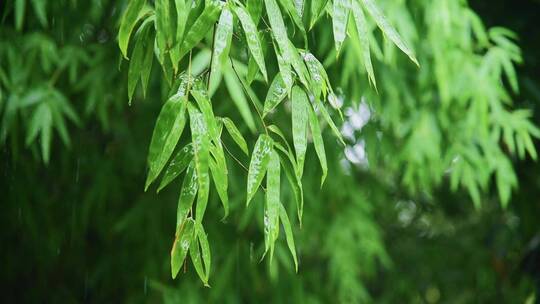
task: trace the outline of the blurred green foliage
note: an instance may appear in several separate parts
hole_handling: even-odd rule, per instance
[[[231,303],[244,302],[309,303],[408,302],[419,303],[524,302],[534,296],[539,273],[538,248],[530,247],[529,241],[538,235],[538,172],[534,139],[540,135],[531,118],[539,97],[536,50],[539,42],[531,39],[522,17],[532,24],[536,19],[523,11],[538,9],[538,3],[519,4],[509,22],[487,8],[486,16],[494,25],[504,21],[522,37],[523,56],[515,33],[503,27],[487,27],[465,1],[386,0],[382,1],[278,1],[285,23],[285,35],[308,67],[304,76],[296,61],[287,68],[283,57],[289,48],[276,29],[263,1],[230,1],[227,7],[234,11],[232,34],[225,32],[224,56],[214,54],[213,25],[220,15],[207,9],[213,1],[198,1],[186,18],[186,30],[204,12],[212,22],[179,48],[170,48],[183,33],[170,33],[181,22],[182,10],[166,13],[165,5],[172,9],[192,1],[140,1],[14,0],[0,3],[0,139],[2,143],[1,249],[3,298],[8,302],[110,302]],[[181,73],[199,77],[216,116],[229,118],[240,130],[236,136],[222,136],[228,174],[228,217],[223,220],[222,195],[212,187],[203,224],[212,251],[211,288],[204,288],[192,263],[182,264],[177,280],[170,279],[170,250],[174,240],[176,203],[183,183],[183,176],[158,194],[144,191],[148,148],[161,107],[181,86]],[[282,179],[278,198],[289,214],[299,264],[297,274],[284,229],[280,234],[271,258],[261,259],[269,246],[263,190],[258,192],[246,208],[246,180],[251,154],[246,155],[239,138],[245,137],[249,152],[270,124],[280,129],[294,149],[292,166],[299,165],[297,128],[291,121],[296,102],[285,95],[268,108],[267,93],[276,74],[281,75],[284,86],[293,91],[291,80],[315,100],[324,91],[332,120],[319,119],[329,174],[322,188],[320,150],[314,149],[316,134],[309,136],[302,179],[304,202],[302,226],[295,215],[297,193]],[[139,6],[130,44],[124,42],[121,28],[129,6]],[[322,62],[329,82],[308,80],[311,73],[307,51]],[[197,132],[188,122],[175,151],[190,143]],[[374,2],[398,33],[391,32],[369,7]],[[259,29],[251,41],[243,11]],[[341,145],[330,125],[334,120],[347,145]],[[341,13],[349,4],[351,9],[348,22]],[[164,164],[154,174],[150,155],[149,176],[156,177]],[[258,38],[263,58],[254,47]],[[265,109],[262,123],[257,109]],[[306,14],[297,15],[298,3]]]

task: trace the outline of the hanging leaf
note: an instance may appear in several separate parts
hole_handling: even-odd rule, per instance
[[[209,167],[214,181],[215,187],[217,191],[223,206],[224,210],[224,215],[223,219],[227,218],[229,211],[229,203],[227,191],[228,191],[228,172],[225,158],[223,150],[221,143],[217,143],[211,146],[210,151],[213,158],[209,158]]]
[[[315,112],[312,107],[308,104],[309,118],[309,122],[312,136],[317,156],[318,156],[322,171],[321,184],[321,188],[326,178],[328,169],[327,165],[326,154],[322,134],[319,123],[318,118]]]
[[[205,281],[208,282],[211,268],[211,256],[209,244],[207,237],[207,235],[202,225],[200,224],[196,224],[195,228],[196,230],[196,234],[200,244],[202,253],[202,256],[205,268]]]
[[[158,176],[173,152],[176,145],[183,131],[186,122],[185,117],[186,104],[187,102],[186,98],[179,92],[169,98],[162,108],[155,125],[148,154],[149,173],[145,185],[145,191],[149,186]]]
[[[226,129],[232,138],[235,142],[246,155],[249,155],[248,147],[246,142],[242,135],[232,120],[226,117],[225,116],[222,120],[224,124]]]
[[[315,99],[316,103],[316,108],[328,124],[335,135],[341,143],[341,144],[345,146],[345,143],[341,134],[341,133],[331,118],[328,112],[324,106],[319,99]]]
[[[190,246],[191,241],[193,237],[194,231],[194,227],[195,223],[192,219],[188,219],[185,223],[185,225],[178,227],[173,245],[171,252],[171,274],[173,279],[175,279],[184,261]]]
[[[263,114],[263,118],[269,113],[286,97],[287,93],[287,89],[280,72],[274,78],[267,93],[264,105]]]
[[[267,177],[266,202],[264,210],[264,223],[265,245],[265,255],[270,249],[270,264],[272,262],[275,241],[277,240],[279,233],[279,206],[281,205],[280,200],[280,163],[278,153],[271,150],[269,159]]]
[[[221,70],[227,61],[229,54],[232,39],[233,29],[233,15],[230,10],[226,5],[222,11],[219,19],[214,37],[214,45],[211,62],[210,81],[211,85],[216,80]]]
[[[293,258],[294,263],[296,272],[298,272],[298,263],[295,246],[294,239],[294,238],[291,225],[286,210],[282,204],[280,204],[279,207],[279,217],[282,223],[284,230],[286,238],[286,241],[290,252]]]
[[[368,29],[367,23],[362,9],[358,1],[352,1],[352,10],[360,42],[364,65],[366,69],[370,83],[374,86],[375,90],[377,88],[371,59],[369,42]]]
[[[328,4],[328,0],[312,0],[311,3],[311,17],[309,29],[311,30],[319,18],[325,10],[325,9]]]
[[[205,212],[208,201],[210,179],[208,174],[209,164],[209,158],[210,138],[208,133],[208,129],[203,116],[195,107],[189,104],[188,107],[194,154],[195,167],[197,176],[198,186],[198,191],[196,211],[196,217],[195,219],[197,223],[201,223]]]
[[[147,49],[153,50],[153,46],[149,43],[150,39],[150,33],[151,23],[153,22],[153,18],[147,18],[140,27],[135,36],[135,45],[130,62],[128,73],[128,93],[129,103],[131,104],[132,97],[139,79],[141,79],[143,69],[145,68],[144,64],[146,63],[147,59]]]
[[[251,17],[247,11],[241,6],[237,6],[234,10],[239,19],[246,36],[246,40],[250,51],[260,70],[266,82],[267,80],[267,75],[266,68],[264,60],[264,55],[262,50],[261,43],[259,38],[257,29]]]
[[[333,11],[332,22],[336,53],[339,55],[342,45],[346,37],[346,33],[349,14],[350,4],[350,0],[334,0],[333,5]]]
[[[195,162],[196,161],[192,160],[187,168],[185,176],[182,185],[177,207],[177,217],[176,226],[178,227],[182,226],[189,213],[191,209],[197,193],[198,189],[198,184],[197,175],[195,169]]]
[[[128,59],[127,55],[127,51],[131,34],[132,31],[138,21],[140,17],[140,13],[146,1],[144,0],[133,0],[129,2],[120,24],[119,35],[119,46],[124,58]]]
[[[157,190],[158,193],[178,176],[185,170],[193,158],[193,145],[190,143],[184,147],[174,156],[166,170],[159,186]]]
[[[388,21],[379,8],[373,0],[361,0],[364,7],[368,12],[374,20],[377,25],[388,39],[389,39],[400,49],[418,66],[420,66],[412,50],[403,40],[398,33],[394,28]]]
[[[255,131],[255,124],[253,116],[246,98],[242,88],[242,84],[239,81],[233,70],[229,67],[224,74],[224,78],[226,86],[232,99],[249,129],[253,132]]]
[[[15,9],[14,7],[15,13],[15,26],[18,31],[22,30],[26,8],[26,0],[15,0]]]
[[[299,86],[294,86],[292,93],[292,122],[293,142],[296,154],[297,166],[297,173],[300,178],[302,176],[307,146],[307,136],[308,114],[308,110],[309,104],[308,99],[304,91]]]
[[[172,25],[171,6],[170,0],[155,0],[154,5],[155,5],[156,27],[156,43],[159,50],[160,55],[162,59],[172,46],[173,42],[173,37],[175,37],[176,32]]]
[[[290,186],[293,192],[297,208],[297,214],[301,227],[302,223],[303,208],[304,202],[303,193],[303,189],[301,180],[295,172],[297,171],[294,158],[291,151],[284,148],[280,145],[274,142],[274,146],[279,150],[276,151],[280,152],[280,159],[282,167],[285,173]]]
[[[272,150],[273,141],[268,135],[262,134],[264,135],[260,135],[255,145],[249,167],[247,182],[247,194],[246,205],[248,205],[255,194],[262,181],[267,169],[268,164],[270,160],[270,154]]]
[[[203,115],[210,137],[214,142],[218,142],[219,138],[217,125],[217,121],[214,115],[211,103],[209,99],[201,81],[197,81],[194,85],[191,91],[191,95],[193,96],[196,101],[199,108]]]

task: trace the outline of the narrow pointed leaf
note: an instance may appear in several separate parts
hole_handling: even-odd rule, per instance
[[[358,1],[352,1],[352,11],[355,22],[360,43],[361,47],[363,60],[369,79],[371,83],[376,90],[376,83],[372,64],[371,59],[369,41],[368,26],[362,9]]]
[[[199,108],[203,115],[205,122],[206,127],[207,125],[209,135],[213,141],[218,142],[219,140],[217,125],[217,121],[214,115],[211,103],[206,92],[201,82],[199,82],[198,85],[194,85],[193,89],[191,91],[192,95],[196,101]]]
[[[146,59],[148,49],[153,50],[153,47],[150,41],[150,30],[152,19],[148,18],[149,19],[145,20],[135,35],[135,45],[130,61],[128,73],[128,93],[129,101],[131,104],[132,97],[143,70]]]
[[[197,235],[197,228],[195,228],[195,232],[193,233],[193,237],[190,244],[189,252],[191,259],[193,265],[197,274],[206,287],[207,285],[208,287],[208,282],[206,278],[205,271],[203,265],[200,248],[199,241]]]
[[[209,278],[211,267],[211,255],[210,248],[206,233],[202,225],[200,224],[196,224],[196,228],[195,226],[197,237],[198,239],[201,247],[202,257],[205,268],[205,280],[207,283]]]
[[[298,168],[297,174],[301,177],[302,176],[307,146],[307,137],[308,115],[309,102],[306,93],[299,87],[294,85],[292,93],[292,124],[293,140]]]
[[[280,204],[279,209],[279,216],[283,226],[286,238],[286,241],[290,252],[293,258],[294,263],[296,272],[298,272],[298,263],[295,246],[294,238],[291,225],[286,210],[282,204]]]
[[[266,199],[264,219],[265,247],[265,254],[270,248],[270,261],[272,261],[275,242],[279,234],[279,206],[281,205],[280,200],[280,163],[278,154],[274,151],[270,151],[270,158],[268,166]]]
[[[264,55],[256,26],[248,12],[241,6],[237,6],[234,10],[239,19],[246,36],[246,40],[251,54],[256,62],[266,82],[267,80],[267,75],[266,68],[264,60]]]
[[[196,222],[201,223],[205,212],[208,201],[210,179],[208,171],[209,167],[209,156],[210,138],[208,134],[208,127],[206,126],[204,116],[195,107],[190,104],[188,108],[190,120],[190,128],[191,128],[195,165],[199,190],[198,191],[196,211]]]
[[[182,94],[178,93],[168,99],[164,105],[157,119],[154,129],[148,155],[149,173],[146,181],[145,190],[155,180],[169,159],[183,131],[186,121],[185,119],[186,99]]]
[[[338,139],[342,145],[345,145],[345,143],[341,134],[341,133],[333,121],[328,112],[320,100],[316,99],[316,102],[317,108],[322,116],[328,124],[333,132],[334,134]]]
[[[264,105],[263,114],[263,118],[269,113],[286,97],[287,93],[287,89],[280,72],[274,78],[267,93]]]
[[[242,85],[239,81],[232,68],[228,68],[224,74],[224,80],[231,98],[235,104],[249,129],[254,132],[256,128],[252,112],[251,111],[247,100],[242,88]]]
[[[297,172],[294,157],[293,159],[292,151],[287,151],[286,149],[275,143],[275,147],[277,148],[280,153],[280,159],[282,167],[285,173],[290,186],[293,192],[297,208],[297,215],[301,226],[302,224],[302,220],[304,200],[303,195],[303,189],[301,181],[298,176],[295,172]]]
[[[194,221],[190,218],[184,225],[178,228],[173,245],[171,252],[171,274],[173,279],[175,279],[185,259],[190,246],[191,241],[193,237],[194,231]]]
[[[223,150],[220,142],[216,144],[212,145],[210,150],[213,157],[209,159],[209,166],[215,186],[223,206],[224,210],[224,220],[228,215],[229,211],[228,186],[228,172],[225,158]]]
[[[226,117],[222,119],[226,129],[232,138],[235,142],[246,155],[249,155],[248,147],[246,142],[242,135],[232,120]]]
[[[124,57],[127,59],[127,51],[131,34],[132,31],[136,24],[139,19],[140,13],[146,1],[147,0],[134,0],[129,2],[125,12],[122,18],[119,31],[119,46]]]
[[[177,219],[176,226],[179,227],[183,224],[188,214],[191,209],[197,193],[198,189],[197,175],[195,169],[195,162],[191,161],[187,169],[182,185],[178,202],[177,209]]]
[[[411,48],[406,44],[398,33],[394,28],[388,21],[380,9],[373,0],[362,0],[363,6],[374,20],[377,25],[388,39],[389,39],[400,49],[417,65],[419,64]]]
[[[272,150],[273,142],[271,138],[267,135],[263,134],[264,135],[260,135],[255,145],[249,167],[247,181],[247,196],[246,205],[249,205],[249,203],[255,194],[257,190],[260,185],[265,174],[270,160],[270,154]]]
[[[326,156],[324,144],[322,134],[319,123],[318,118],[312,107],[308,105],[309,115],[309,122],[312,136],[317,156],[318,156],[322,171],[321,186],[323,185],[328,171]]]
[[[222,11],[217,25],[216,30],[214,37],[214,48],[212,54],[211,67],[210,78],[211,76],[210,82],[212,83],[218,79],[218,76],[228,57],[232,39],[233,29],[233,15],[227,5]]]
[[[178,176],[186,169],[193,158],[193,144],[189,144],[184,147],[174,156],[166,170],[159,186],[157,190],[158,193]]]
[[[342,45],[346,37],[346,33],[349,14],[350,0],[334,0],[333,5],[333,13],[332,20],[335,48],[338,55],[339,55]]]

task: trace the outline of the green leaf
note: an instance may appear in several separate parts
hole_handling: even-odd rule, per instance
[[[280,2],[287,12],[293,21],[295,25],[299,28],[300,31],[305,43],[307,43],[307,36],[305,28],[302,19],[302,15],[303,3],[297,3],[297,1],[287,0],[280,0]]]
[[[264,135],[260,135],[255,145],[249,167],[247,181],[247,194],[246,205],[248,205],[255,194],[262,181],[267,169],[273,144],[273,140],[267,135],[263,134]]]
[[[224,215],[223,219],[227,218],[229,211],[229,201],[227,192],[228,188],[228,172],[225,158],[223,150],[221,143],[217,143],[211,146],[210,151],[213,158],[209,158],[209,166],[214,182],[215,187],[217,191],[223,206],[224,210]]]
[[[333,5],[333,11],[332,22],[336,53],[339,55],[342,45],[346,37],[346,33],[349,14],[350,6],[350,0],[334,0]]]
[[[249,129],[254,132],[256,128],[252,112],[251,111],[247,100],[242,88],[242,84],[239,81],[233,70],[229,67],[224,74],[224,78],[226,86],[232,99]]]
[[[370,82],[376,90],[376,83],[372,64],[371,59],[369,42],[368,29],[367,23],[362,9],[358,1],[352,1],[352,10],[359,38],[363,59],[364,65],[366,69]]]
[[[194,221],[190,218],[184,225],[178,228],[173,245],[171,252],[171,274],[173,279],[175,279],[184,261],[190,246],[191,241],[193,237],[194,231]]]
[[[193,145],[190,143],[184,147],[174,156],[166,170],[159,186],[156,192],[159,192],[171,182],[185,170],[193,158]]]
[[[195,228],[196,230],[196,234],[200,244],[201,248],[203,261],[205,266],[205,280],[207,283],[209,278],[211,267],[211,257],[210,248],[206,233],[202,225],[200,224],[196,224]]]
[[[308,52],[303,52],[302,54],[303,58],[311,77],[311,92],[316,99],[320,97],[321,93],[326,97],[328,87],[330,86],[330,82],[327,74],[322,64],[312,53]]]
[[[389,39],[400,49],[418,66],[420,66],[412,50],[402,39],[398,33],[394,28],[388,21],[379,8],[373,0],[361,0],[364,7],[368,12],[374,20],[377,25],[388,39]]]
[[[191,260],[197,274],[205,286],[209,286],[206,277],[201,256],[199,241],[197,234],[197,228],[195,228],[195,231],[191,240],[189,253],[190,253]]]
[[[183,225],[186,218],[192,207],[196,195],[198,191],[198,183],[197,176],[195,168],[195,162],[196,161],[192,160],[189,165],[186,171],[179,197],[177,208],[177,217],[176,226],[177,228]]]
[[[206,287],[211,287],[208,283],[211,266],[211,256],[207,236],[202,225],[199,223],[195,223],[194,233],[193,237],[191,241],[190,254],[192,261],[198,275],[203,282]]]
[[[225,64],[228,58],[232,39],[233,29],[233,15],[227,5],[222,11],[219,19],[214,37],[214,46],[211,63],[210,82],[214,82],[219,74],[221,69]]]
[[[192,0],[187,0],[188,2],[186,4],[186,0],[175,0],[176,18],[176,29],[172,29],[175,36],[175,41],[173,46],[170,52],[170,56],[174,71],[176,72],[178,70],[178,66],[180,59],[180,46],[184,37],[185,32],[189,14],[192,12]]]
[[[279,234],[279,206],[281,205],[280,200],[280,161],[277,152],[272,150],[270,154],[269,164],[268,162],[266,201],[264,213],[264,223],[265,245],[265,255],[270,248],[270,262],[272,261],[274,249],[274,244]]]
[[[48,23],[46,13],[46,7],[47,1],[45,0],[32,0],[34,11],[39,21],[43,27],[47,27]]]
[[[316,110],[317,109],[328,124],[335,135],[341,143],[341,144],[345,146],[345,143],[341,134],[341,133],[331,118],[328,112],[324,106],[319,99],[315,99],[316,107],[317,105]]]
[[[257,64],[266,82],[267,80],[267,73],[261,43],[259,38],[257,29],[251,17],[247,11],[241,6],[235,6],[234,10],[236,14],[239,19],[246,36],[246,39],[249,50]]]
[[[149,171],[145,186],[145,191],[149,186],[158,176],[169,159],[183,131],[186,122],[185,117],[185,112],[187,100],[179,91],[178,93],[170,97],[164,105],[157,119],[149,149],[148,157]]]
[[[287,93],[287,89],[280,72],[274,78],[267,93],[264,105],[263,114],[263,118],[269,113],[286,97]]]
[[[252,18],[255,25],[257,26],[259,23],[262,13],[262,1],[258,0],[247,0],[246,7],[247,10]]]
[[[197,81],[192,90],[191,91],[192,95],[196,101],[198,106],[202,113],[205,121],[206,126],[207,126],[210,138],[215,142],[219,142],[219,137],[218,133],[217,122],[213,112],[211,103],[201,81]]]
[[[127,51],[131,34],[132,31],[138,21],[140,17],[140,13],[146,1],[144,0],[133,0],[129,2],[127,8],[122,18],[119,31],[119,46],[124,57],[124,58],[128,59],[127,55]]]
[[[294,86],[292,93],[292,124],[293,142],[296,154],[297,166],[297,173],[300,178],[302,176],[307,146],[308,109],[309,103],[307,96],[303,90],[298,86]]]
[[[304,200],[303,195],[303,189],[301,180],[295,172],[297,171],[295,161],[291,152],[293,151],[287,150],[280,145],[275,142],[274,146],[279,149],[277,151],[281,152],[280,157],[282,168],[283,168],[292,191],[293,192],[297,208],[297,215],[301,226],[302,224],[302,220]]]
[[[143,23],[135,35],[135,45],[130,62],[128,73],[128,93],[129,103],[131,104],[132,97],[139,79],[141,79],[145,62],[147,65],[147,56],[148,50],[153,51],[153,46],[150,42],[150,27],[152,20],[151,18],[147,18]],[[151,59],[150,62],[151,65]]]
[[[201,223],[205,212],[208,201],[210,179],[208,171],[209,167],[209,160],[210,138],[208,133],[208,129],[203,116],[195,107],[190,104],[189,103],[188,108],[190,120],[190,124],[194,153],[194,158],[198,184],[198,191],[196,211],[196,222]]]
[[[328,3],[328,0],[312,0],[311,3],[311,17],[310,24],[309,28],[312,29],[315,24],[324,11]]]
[[[298,263],[295,246],[294,239],[294,238],[291,225],[286,210],[282,204],[280,204],[279,207],[279,217],[282,223],[284,230],[286,238],[286,241],[290,252],[293,258],[296,272],[298,272]]]
[[[318,156],[322,171],[321,186],[323,185],[328,171],[326,156],[324,144],[322,134],[319,123],[318,118],[315,112],[312,107],[308,105],[309,117],[309,122],[312,136],[317,156]]]
[[[249,155],[248,147],[246,142],[242,135],[232,120],[226,117],[225,116],[222,120],[224,124],[226,129],[232,138],[235,142],[246,155]]]
[[[143,97],[146,97],[146,92],[147,92],[150,75],[151,73],[154,56],[154,50],[151,44],[150,44],[145,47],[146,52],[145,52],[142,64],[141,73],[141,82],[143,90]],[[152,34],[148,39],[150,41],[154,40]]]
[[[159,49],[160,53],[162,57],[169,51],[172,46],[173,42],[173,37],[175,37],[176,29],[173,29],[172,23],[171,8],[171,4],[170,0],[155,0],[154,5],[155,5],[156,27],[156,43]]]
[[[222,2],[218,0],[210,0],[205,2],[206,5],[202,13],[196,20],[190,28],[183,40],[180,49],[179,60],[198,44],[211,30],[213,26],[219,17],[221,9],[223,6]]]
[[[22,30],[23,25],[24,23],[24,19],[26,7],[26,0],[15,0],[15,9],[14,7],[15,13],[15,26],[18,31]]]
[[[280,9],[275,0],[264,0],[269,21],[273,36],[279,48],[278,52],[276,48],[276,53],[278,60],[279,68],[284,81],[288,85],[288,89],[290,89],[292,85],[292,78],[290,68],[292,57],[290,49],[290,43]]]

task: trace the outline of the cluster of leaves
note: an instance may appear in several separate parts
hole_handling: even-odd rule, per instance
[[[368,31],[363,11],[367,11],[386,36],[416,63],[414,55],[372,0],[337,0],[332,3],[324,1],[312,1],[310,10],[306,9],[307,3],[285,0],[277,2],[273,0],[223,3],[215,0],[199,1],[179,1],[157,0],[152,7],[143,0],[129,1],[121,23],[119,33],[119,46],[126,60],[131,36],[135,42],[131,54],[128,78],[128,94],[131,101],[137,82],[141,81],[144,94],[152,66],[152,59],[155,54],[173,93],[164,105],[156,123],[149,150],[149,171],[146,188],[156,179],[172,156],[187,121],[187,109],[192,140],[173,157],[164,175],[160,189],[186,170],[178,204],[176,237],[171,252],[171,266],[173,278],[177,275],[189,250],[193,264],[204,283],[208,283],[210,255],[202,223],[207,204],[210,181],[210,171],[227,216],[228,212],[227,169],[221,136],[222,123],[246,155],[248,146],[232,120],[215,116],[211,104],[212,84],[219,87],[221,71],[225,70],[225,82],[247,126],[254,132],[254,120],[243,92],[247,94],[260,120],[264,133],[260,135],[253,149],[248,171],[246,191],[246,206],[252,200],[266,175],[266,195],[264,213],[265,255],[269,249],[271,261],[280,229],[279,222],[283,224],[288,245],[297,267],[296,252],[289,219],[280,199],[281,167],[285,172],[296,202],[298,218],[301,225],[304,203],[302,181],[309,129],[322,170],[321,186],[326,178],[328,168],[319,117],[331,128],[343,144],[344,142],[324,103],[327,99],[331,105],[339,109],[335,103],[336,97],[324,67],[309,50],[297,48],[289,38],[288,27],[298,28],[306,45],[308,39],[302,16],[308,15],[312,28],[326,8],[331,12],[336,53],[339,54],[346,37],[349,15],[353,15],[357,29],[362,39],[366,40]],[[265,61],[272,58],[263,41],[271,40],[278,68],[268,90],[262,111],[259,100],[250,90],[249,85],[259,74],[265,84],[269,79]],[[294,153],[279,126],[272,123],[270,114],[287,97],[291,103],[292,133]],[[192,75],[192,53],[211,31],[213,27],[211,60],[199,74]],[[232,48],[232,38],[241,29],[244,34],[247,48]],[[242,64],[242,55],[249,50],[246,75],[239,75],[235,67]],[[369,49],[363,52],[370,80],[375,84]],[[285,13],[292,21],[287,27],[283,17]],[[191,210],[196,195],[196,212]],[[205,272],[200,260],[201,255],[205,265]],[[237,19],[240,25],[235,29]]]

